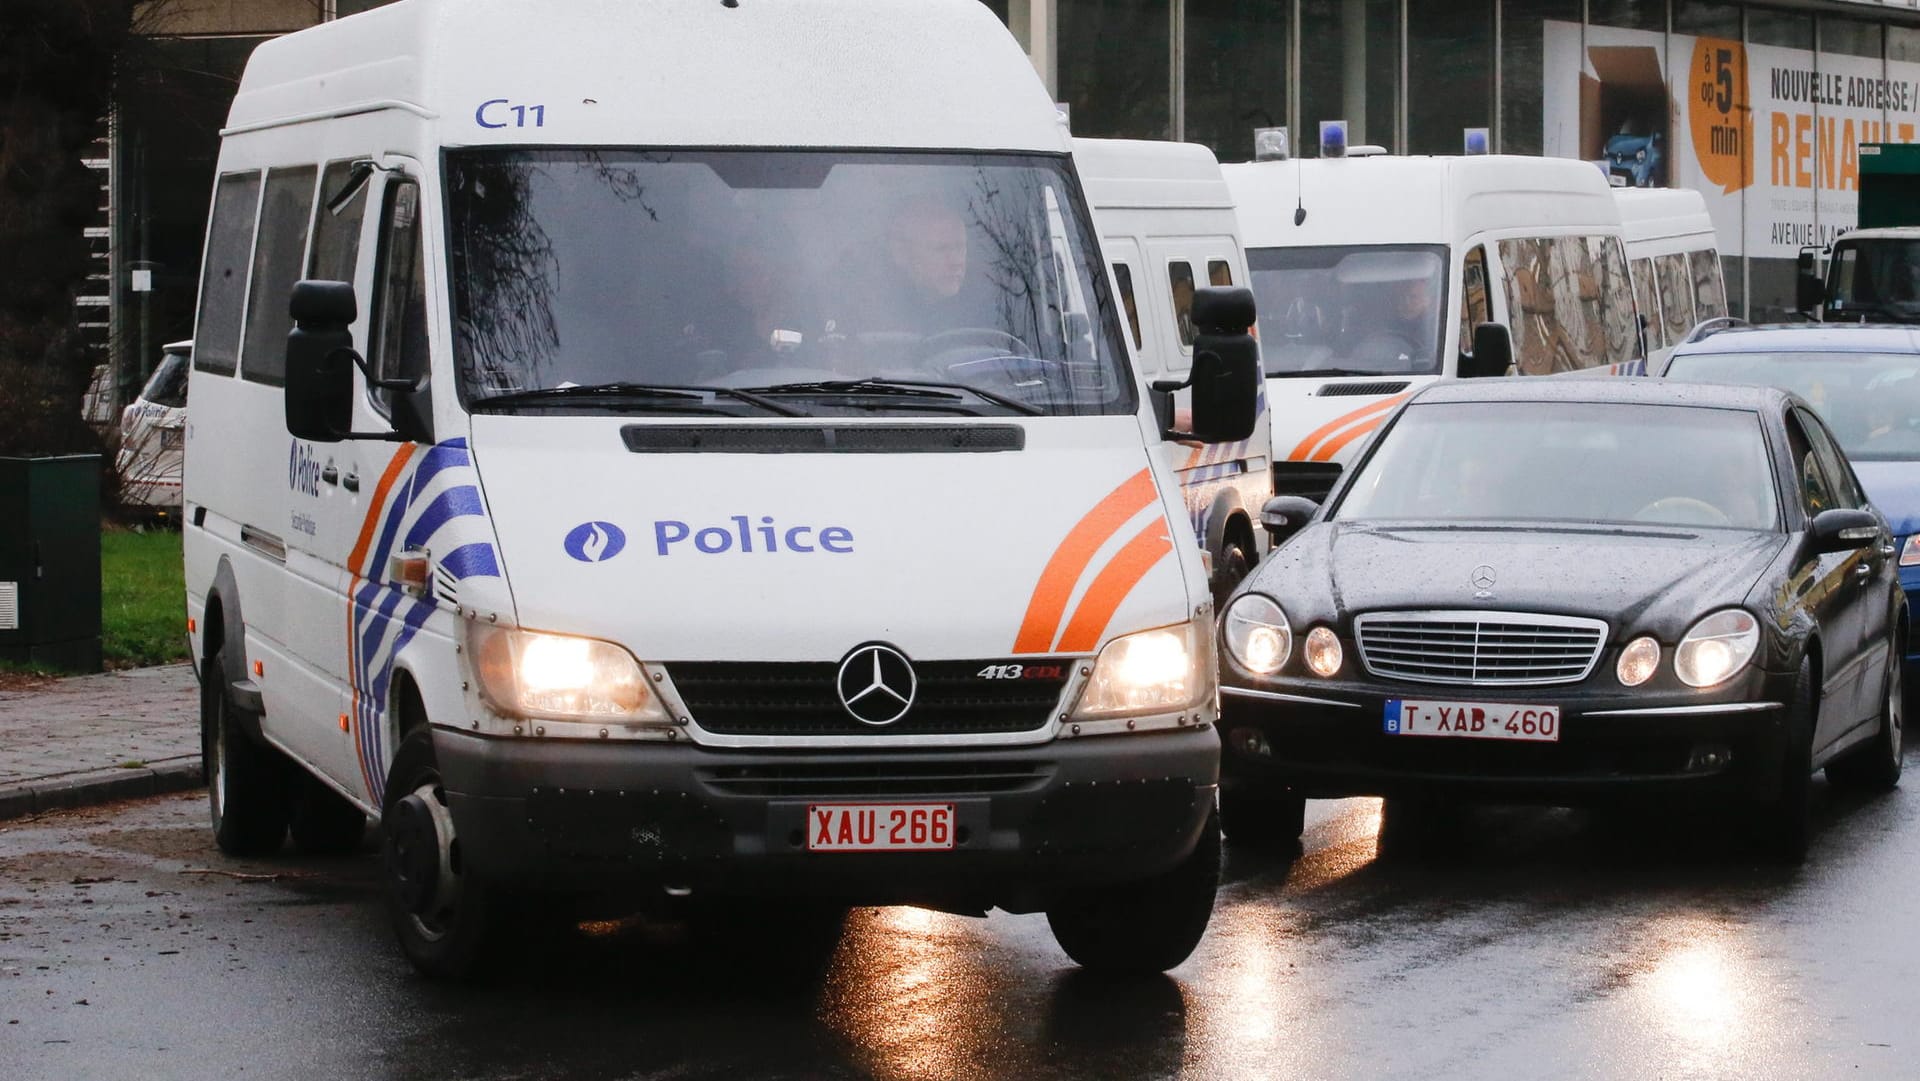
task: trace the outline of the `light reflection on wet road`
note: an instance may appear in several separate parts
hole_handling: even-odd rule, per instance
[[[913,909],[861,909],[824,977],[796,979],[763,962],[715,953],[673,927],[604,924],[596,935],[530,944],[527,958],[484,987],[439,987],[417,980],[387,941],[371,852],[343,861],[230,862],[214,853],[198,799],[170,797],[9,825],[0,836],[0,1075],[10,1079],[102,1077],[571,1078],[943,1077],[1442,1078],[1920,1078],[1920,943],[1908,928],[1920,880],[1920,788],[1872,801],[1821,801],[1815,855],[1798,871],[1760,868],[1721,853],[1722,837],[1692,815],[1615,815],[1505,808],[1475,812],[1444,857],[1415,860],[1379,852],[1377,802],[1312,804],[1303,854],[1292,862],[1232,852],[1213,925],[1198,954],[1169,977],[1113,985],[1078,973],[1053,945],[1043,917],[997,914],[985,921]]]

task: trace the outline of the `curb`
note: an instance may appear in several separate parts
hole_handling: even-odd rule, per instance
[[[202,786],[204,782],[199,755],[160,762],[156,765],[134,769],[112,768],[73,774],[0,788],[0,822],[59,809],[69,809],[119,800],[184,791]]]

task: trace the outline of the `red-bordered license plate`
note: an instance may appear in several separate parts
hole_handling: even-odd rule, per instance
[[[812,804],[808,806],[807,850],[823,852],[875,851],[927,851],[948,850],[955,847],[954,805],[950,804]]]
[[[1560,734],[1560,710],[1559,706],[1442,701],[1388,700],[1385,710],[1384,730],[1387,735],[1431,736],[1476,739],[1545,742],[1557,742]]]

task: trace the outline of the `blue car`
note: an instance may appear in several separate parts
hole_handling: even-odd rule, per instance
[[[1844,452],[1867,499],[1886,517],[1895,535],[1901,584],[1911,611],[1920,612],[1920,328],[1900,326],[1801,324],[1750,326],[1729,318],[1704,323],[1672,351],[1661,370],[1651,373],[1693,382],[1767,384],[1795,391],[1813,405]],[[1910,670],[1920,663],[1920,652],[1910,638],[1906,657]]]
[[[1663,158],[1660,133],[1640,134],[1622,132],[1609,137],[1604,148],[1610,178],[1618,180],[1617,186],[1648,187],[1654,186]]]

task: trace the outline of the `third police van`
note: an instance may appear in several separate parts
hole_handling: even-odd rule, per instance
[[[1304,160],[1272,160],[1222,166],[1234,195],[1260,311],[1258,328],[1272,414],[1275,492],[1320,499],[1386,415],[1421,386],[1444,376],[1547,374],[1601,368],[1623,373],[1643,364],[1618,211],[1605,178],[1589,164],[1575,160],[1515,156],[1401,157],[1372,154]]]
[[[1649,363],[1658,370],[1660,360],[1699,323],[1729,315],[1715,228],[1701,193],[1690,189],[1649,189],[1622,187],[1613,190],[1619,208],[1637,308],[1644,321]]]
[[[220,149],[197,320],[186,453],[186,581],[216,839],[230,853],[349,848],[380,817],[389,912],[402,950],[423,972],[456,976],[487,960],[494,944],[596,897],[716,914],[781,954],[832,941],[849,903],[1044,912],[1066,953],[1094,969],[1161,970],[1183,961],[1207,926],[1219,865],[1213,602],[1174,469],[1190,446],[1240,443],[1253,433],[1259,377],[1246,290],[1196,288],[1185,419],[1133,366],[1064,123],[1017,42],[977,0],[675,0],[659,3],[403,0],[262,44],[248,62]]]

